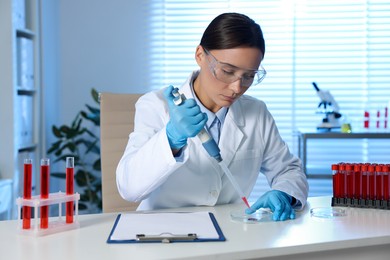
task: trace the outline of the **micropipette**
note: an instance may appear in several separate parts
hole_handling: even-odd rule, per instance
[[[223,160],[220,154],[220,150],[218,146],[214,140],[208,133],[204,127],[198,134],[197,136],[201,141],[203,146],[210,156],[214,158],[219,162]],[[179,93],[177,88],[174,88],[171,94],[175,97],[173,101],[176,106],[180,105],[186,98],[184,94]]]
[[[201,141],[203,146],[210,156],[217,160],[219,164],[224,171],[229,180],[237,192],[248,208],[250,208],[248,201],[237,182],[225,163],[224,163],[220,154],[220,150],[217,144],[213,138],[212,138],[204,127],[197,135]],[[171,94],[175,97],[173,101],[176,106],[180,105],[186,98],[184,94],[179,94],[178,88],[174,88]]]

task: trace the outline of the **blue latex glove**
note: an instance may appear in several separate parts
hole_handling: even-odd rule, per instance
[[[257,210],[261,208],[270,208],[273,213],[273,221],[283,221],[289,219],[295,219],[295,212],[291,205],[292,197],[284,192],[277,190],[272,190],[267,192],[256,201],[250,208],[246,209],[245,214],[252,214]]]
[[[208,119],[206,114],[201,112],[200,108],[194,99],[186,99],[183,103],[179,105],[175,105],[173,101],[174,97],[172,94],[173,86],[169,86],[164,92],[164,95],[168,103],[170,119],[166,127],[166,131],[169,143],[172,149],[179,150],[187,144],[187,138],[196,136],[204,127]]]

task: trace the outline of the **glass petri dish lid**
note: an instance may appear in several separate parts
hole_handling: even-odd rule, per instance
[[[245,213],[245,209],[241,209],[239,210],[235,210],[230,213],[231,219],[234,221],[244,223],[252,223],[267,222],[272,221],[272,215],[273,215],[271,211],[267,209],[259,209],[253,213],[251,214],[247,214]]]
[[[347,216],[346,210],[341,208],[327,207],[316,207],[318,208],[314,208],[310,209],[310,213],[312,217],[320,218],[325,219],[332,219],[336,218],[343,217]]]

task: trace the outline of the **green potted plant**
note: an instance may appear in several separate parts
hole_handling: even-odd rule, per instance
[[[100,212],[102,208],[101,185],[101,169],[100,148],[99,144],[100,138],[90,128],[96,128],[100,127],[100,108],[91,106],[86,103],[87,112],[83,110],[79,111],[70,125],[52,126],[52,132],[57,139],[48,150],[48,154],[53,154],[56,158],[53,163],[62,161],[65,162],[67,157],[74,157],[75,167],[75,179],[78,189],[75,186],[75,190],[80,193],[79,211],[85,210],[90,213]],[[93,88],[91,94],[94,101],[99,105],[99,93]],[[65,179],[65,172],[53,172],[50,176]]]

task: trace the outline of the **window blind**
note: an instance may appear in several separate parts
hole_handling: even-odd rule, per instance
[[[246,93],[265,101],[275,120],[281,134],[293,153],[297,153],[297,142],[296,131],[300,129],[309,129],[314,130],[321,121],[324,115],[315,113],[320,100],[311,84],[315,81],[321,89],[330,91],[339,105],[345,120],[350,122],[354,131],[362,130],[364,110],[371,113],[371,126],[375,127],[377,110],[381,111],[382,129],[384,108],[390,104],[390,2],[383,0],[330,0],[324,1],[312,0],[298,1],[282,0],[244,1],[234,0],[200,1],[151,0],[150,37],[151,89],[157,89],[171,84],[179,86],[197,66],[194,57],[195,49],[199,42],[205,28],[214,17],[224,12],[238,12],[246,14],[260,24],[264,34],[266,45],[266,53],[262,64],[267,71],[267,76],[260,85],[249,89]],[[338,140],[313,140],[308,143],[308,174],[330,173],[330,165],[341,161],[390,163],[390,140],[344,140],[342,146],[337,145]],[[386,131],[373,128],[369,131]],[[258,186],[254,192],[259,192]]]

